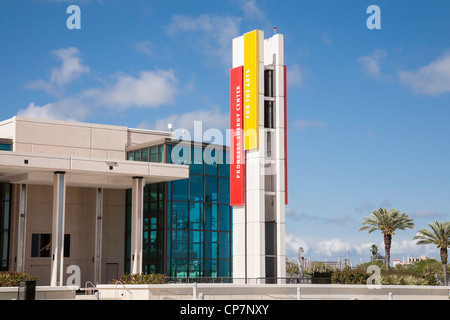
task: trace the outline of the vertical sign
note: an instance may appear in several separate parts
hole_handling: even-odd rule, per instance
[[[231,69],[230,74],[230,155],[230,204],[231,206],[244,204],[245,188],[244,146],[243,125],[243,74],[244,68],[242,66]]]
[[[259,70],[259,31],[257,30],[244,34],[244,113],[245,143],[244,148],[247,150],[258,148],[259,130]]]

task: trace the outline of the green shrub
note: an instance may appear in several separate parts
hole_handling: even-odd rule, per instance
[[[162,284],[166,283],[167,276],[164,274],[143,274],[145,273],[137,274],[130,274],[124,273],[119,279],[115,279],[109,283],[114,284],[118,282],[122,282],[124,284]]]
[[[12,287],[19,286],[20,281],[27,280],[37,281],[38,278],[36,276],[32,276],[26,273],[22,273],[6,271],[2,271],[1,273],[0,271],[0,287]]]
[[[333,273],[331,277],[333,285],[334,284],[367,284],[367,280],[370,276],[369,274],[361,272],[355,270],[352,270],[348,271],[337,271]]]

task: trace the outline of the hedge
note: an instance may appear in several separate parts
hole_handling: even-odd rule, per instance
[[[19,286],[20,281],[27,280],[37,281],[38,277],[34,276],[32,276],[26,273],[22,273],[6,271],[2,271],[1,273],[0,271],[0,287],[12,287]]]
[[[137,274],[129,274],[125,273],[125,274],[119,277],[119,279],[115,279],[109,283],[116,284],[114,283],[120,282],[124,284],[162,284],[166,283],[167,276],[164,274],[143,274],[145,273]]]

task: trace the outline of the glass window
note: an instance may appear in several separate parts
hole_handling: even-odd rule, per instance
[[[189,258],[194,259],[202,259],[203,257],[203,232],[199,231],[190,231],[189,247]]]
[[[158,146],[154,146],[150,148],[150,162],[158,162]]]
[[[132,152],[127,152],[127,160],[132,161],[134,160],[134,152],[130,151]]]
[[[218,269],[218,261],[216,260],[205,260],[205,269],[204,271],[205,277],[217,277]]]
[[[149,160],[149,149],[147,148],[145,148],[141,150],[141,161],[143,161],[148,162]]]
[[[158,150],[158,162],[163,163],[164,161],[164,145],[159,145]]]
[[[181,180],[177,180],[172,182],[172,189],[173,193],[172,196],[172,200],[177,200],[181,201],[188,200],[189,180],[190,179],[185,179]]]
[[[205,179],[205,202],[210,202],[217,203],[218,199],[218,180],[216,177],[212,177],[206,176]]]
[[[230,268],[231,265],[230,260],[219,260],[219,277],[231,277],[231,273]]]
[[[201,203],[191,202],[190,205],[190,218],[189,216],[190,224],[190,229],[203,229],[203,212],[202,207],[203,209],[203,204]]]
[[[182,260],[177,259],[173,259],[172,261],[171,259],[171,273],[172,277],[179,278],[183,278],[187,277],[188,273],[188,264],[187,260],[182,259]]]
[[[141,161],[141,150],[135,150],[134,153],[134,161]]]
[[[175,258],[188,258],[188,231],[186,230],[172,230],[172,257]]]
[[[188,229],[188,202],[172,202],[172,228],[175,229]]]
[[[205,232],[205,258],[208,259],[217,259],[218,257],[218,253],[217,232]]]
[[[190,173],[199,174],[203,174],[203,153],[201,148],[196,148],[192,147],[191,155],[190,172]]]
[[[208,147],[204,149],[204,155],[203,157],[205,165],[205,174],[208,175],[212,175],[217,176],[218,174],[218,154],[219,152],[216,153],[216,148]]]
[[[204,204],[205,210],[205,229],[208,230],[217,230],[218,224],[217,226],[218,218],[218,211],[217,204],[207,203]]]
[[[227,232],[219,232],[219,258],[224,259],[230,259],[230,240],[231,240],[230,236],[231,234]]]
[[[203,201],[204,195],[204,176],[200,175],[191,175],[189,181],[190,179],[190,200],[193,201],[199,201],[199,202]]]
[[[220,178],[219,181],[219,203],[225,204],[229,204],[230,203],[229,198],[230,191],[229,188],[229,179],[224,178]]]
[[[192,277],[196,278],[197,277],[202,277],[203,271],[203,267],[202,260],[196,259],[194,260],[189,260],[189,276]]]
[[[222,231],[231,231],[230,211],[230,207],[227,205],[220,205],[219,208],[219,230]]]
[[[220,159],[219,166],[219,175],[222,177],[229,177],[229,165],[230,161],[229,156],[229,152],[225,151],[224,151],[220,153],[222,154],[222,155]]]

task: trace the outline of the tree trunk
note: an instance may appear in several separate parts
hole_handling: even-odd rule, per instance
[[[444,285],[445,286],[447,286],[448,282],[447,281],[447,249],[446,247],[440,249],[441,262],[443,266]]]
[[[385,253],[385,270],[387,271],[389,270],[390,262],[390,252],[392,235],[388,234],[384,234]]]

